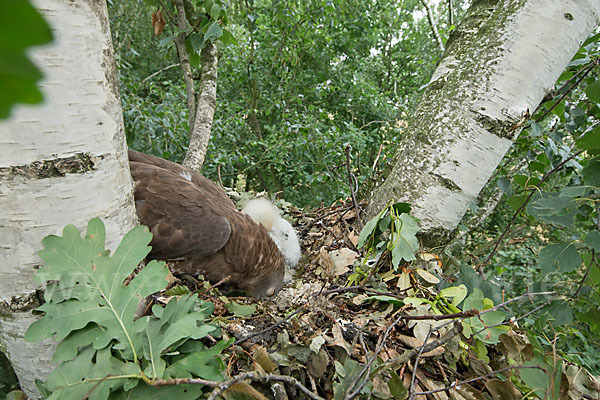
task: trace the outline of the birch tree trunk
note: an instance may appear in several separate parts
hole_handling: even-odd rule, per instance
[[[34,4],[41,12],[52,28],[55,39],[52,45],[34,50],[32,59],[43,71],[45,77],[41,85],[46,101],[41,107],[21,106],[14,109],[11,118],[0,122],[0,302],[0,348],[9,358],[23,389],[30,399],[40,397],[33,380],[44,379],[52,367],[51,358],[54,348],[54,342],[26,343],[23,339],[24,332],[35,319],[30,310],[38,305],[40,285],[31,279],[41,262],[37,254],[41,247],[41,239],[50,234],[60,234],[65,224],[72,223],[83,229],[91,217],[102,217],[107,227],[108,246],[114,249],[124,234],[136,224],[131,178],[129,173],[116,71],[105,2],[94,0],[34,0]]]
[[[582,43],[599,22],[600,0],[480,0],[473,3],[457,30],[448,41],[445,54],[426,89],[392,161],[386,181],[371,191],[368,215],[375,215],[390,199],[412,203],[415,217],[420,219],[425,243],[432,245],[446,242],[519,133],[522,125],[537,107],[558,78]]]
[[[210,136],[216,104],[217,77],[218,67],[218,50],[216,41],[214,42],[207,41],[201,52],[201,80],[199,86],[199,90],[193,127],[190,131],[190,142],[189,147],[183,162],[183,166],[200,172],[205,158]]]

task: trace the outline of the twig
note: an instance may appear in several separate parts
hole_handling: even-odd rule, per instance
[[[596,250],[592,249],[592,255],[589,266],[587,268],[584,274],[574,295],[573,294],[573,298],[577,298],[581,289],[582,289],[584,283],[588,276],[591,269],[593,265],[597,263],[595,256],[595,251]]]
[[[539,369],[545,372],[550,375],[547,369],[543,368],[539,366],[510,366],[494,371],[493,371],[484,375],[473,378],[463,381],[456,383],[454,383],[450,386],[444,388],[423,392],[418,392],[413,394],[416,396],[428,395],[444,391],[449,391],[453,389],[462,385],[480,380],[504,372],[515,369]]]
[[[268,332],[285,323],[294,316],[303,311],[305,312],[306,306],[304,305],[289,315],[284,319],[266,328],[248,335],[247,336],[237,340],[232,344],[238,345],[250,339]]]
[[[431,27],[432,33],[440,51],[443,52],[444,50],[444,45],[442,41],[436,26],[435,23],[432,11],[428,4],[426,0],[420,0],[423,5],[426,11],[427,17]]]
[[[496,242],[492,250],[484,260],[479,265],[486,265],[491,259],[497,250],[499,245],[516,219],[520,212],[524,209],[531,199],[535,193],[537,193],[541,185],[555,172],[563,167],[567,162],[576,157],[584,151],[580,150],[564,160],[551,170],[544,174],[540,181],[533,189],[527,197],[523,203],[516,211],[504,230]]]
[[[254,380],[283,382],[294,385],[302,392],[311,399],[316,400],[325,400],[304,386],[304,385],[294,378],[290,376],[285,376],[272,374],[260,375],[255,372],[249,372],[247,373],[240,374],[226,381],[218,383],[218,384],[208,398],[208,400],[214,400],[227,389],[234,384],[247,379]]]
[[[372,124],[378,123],[383,124],[389,124],[390,122],[391,121],[379,120],[373,120],[363,125],[358,129],[361,130],[367,127]]]
[[[350,166],[350,145],[345,145],[346,165],[347,173],[348,175],[350,188],[352,201],[355,209],[357,219],[359,223],[360,228],[363,229],[363,225],[362,221],[360,217],[360,212],[358,204],[356,200],[356,191],[353,184],[356,177],[352,174]]]
[[[406,320],[436,320],[436,321],[449,319],[462,318],[468,318],[479,315],[483,313],[476,309],[472,309],[457,313],[438,315],[405,315],[404,318]]]
[[[400,365],[405,363],[411,359],[416,357],[420,350],[422,353],[426,353],[436,348],[444,345],[448,342],[453,338],[462,332],[462,324],[458,321],[453,321],[454,325],[452,329],[439,339],[424,344],[419,348],[417,348],[405,351],[403,354],[397,357],[386,362],[387,366],[390,366],[391,368],[395,368]],[[430,330],[432,334],[441,327],[437,327]],[[417,395],[418,393],[414,394]]]
[[[346,206],[348,207],[339,208],[335,210],[329,212],[323,215],[308,223],[302,228],[302,232],[306,232],[311,226],[317,223],[325,218],[329,216],[337,213],[344,212],[344,213],[353,208],[355,206]]]
[[[492,325],[487,326],[483,328],[478,331],[471,334],[471,338],[482,332],[488,329],[509,324],[512,324],[517,322],[533,314],[548,305],[553,301],[554,301],[554,298],[552,298],[549,300],[537,307],[525,314],[513,320],[511,320],[504,322]]]
[[[372,356],[367,358],[367,362],[361,371],[349,386],[349,390],[353,389],[356,384],[361,379],[363,375],[369,371],[372,364],[377,357],[379,353],[382,349],[392,328],[398,324],[403,317],[401,314],[394,322],[387,327]],[[360,392],[368,380],[364,379],[357,389],[344,399],[346,400],[350,400],[360,393]]]
[[[409,389],[409,400],[415,399],[414,398],[413,390],[420,358],[423,352],[423,348],[424,348],[431,335],[432,331],[432,327],[430,324],[428,333],[426,337],[422,346],[420,346],[419,351],[417,355],[413,369],[410,386]]]
[[[218,164],[217,166],[218,182],[221,188],[223,189],[224,187],[223,182],[222,184],[221,173],[221,164]]]
[[[379,147],[379,149],[376,157],[373,163],[372,167],[372,171],[371,176],[373,176],[375,172],[375,169],[376,167],[381,154],[383,146],[382,142]]]
[[[228,275],[216,283],[212,285],[208,288],[204,290],[198,294],[199,297],[205,293],[227,282],[232,279],[232,275]]]
[[[180,63],[176,63],[171,65],[170,65],[159,70],[153,73],[147,77],[142,80],[141,83],[143,83],[149,80],[163,72],[167,70],[180,65]]]
[[[321,295],[326,295],[334,293],[339,293],[343,292],[350,291],[360,290],[380,295],[385,295],[397,298],[401,300],[404,298],[398,295],[398,294],[415,288],[413,286],[400,290],[396,293],[380,291],[375,289],[367,288],[363,286],[358,285],[356,286],[343,287],[327,290],[322,292]]]
[[[581,72],[587,68],[587,69],[578,80],[574,83],[572,87],[563,94],[542,116],[535,120],[535,122],[539,122],[545,118],[571,91],[575,88],[598,63],[600,59],[597,59],[590,62],[590,64],[578,72],[577,75]],[[566,84],[561,87],[562,90]],[[571,78],[572,79],[575,77]]]

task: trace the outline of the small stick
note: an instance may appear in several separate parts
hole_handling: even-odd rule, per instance
[[[351,192],[352,201],[356,212],[357,219],[359,223],[361,229],[363,228],[363,224],[360,217],[360,211],[356,199],[356,192],[354,182],[358,183],[357,182],[356,178],[352,173],[350,167],[350,155],[349,151],[350,149],[350,145],[345,145],[346,162],[346,166]]]

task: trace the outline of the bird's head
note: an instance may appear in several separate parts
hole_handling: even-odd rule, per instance
[[[256,299],[267,300],[273,297],[282,289],[284,281],[284,268],[283,261],[281,261],[281,266],[273,270],[266,274],[255,275],[254,279],[249,275],[242,285],[245,290]]]

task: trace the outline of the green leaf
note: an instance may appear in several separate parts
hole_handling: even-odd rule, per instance
[[[145,359],[149,360],[149,364],[145,369],[145,374],[153,379],[158,379],[162,378],[166,367],[166,361],[160,357],[168,348],[183,339],[189,338],[198,339],[204,337],[217,329],[215,326],[201,323],[211,312],[205,313],[206,309],[194,312],[190,312],[196,301],[198,295],[194,294],[181,297],[182,298],[173,298],[169,301],[164,309],[157,305],[153,307],[153,311],[157,318],[155,319],[144,319],[147,323],[145,329],[146,334],[144,338],[143,349]]]
[[[224,304],[228,311],[235,315],[245,317],[252,315],[256,310],[257,306],[254,304],[245,305],[232,301],[231,302]]]
[[[563,243],[551,244],[542,249],[539,256],[539,265],[543,273],[546,274],[553,272],[569,272],[574,270],[580,266],[582,261],[579,253],[575,247],[575,245],[572,241],[571,243]]]
[[[223,9],[222,8],[219,4],[215,3],[210,7],[209,14],[214,20],[218,20]]]
[[[584,136],[576,140],[576,144],[580,149],[585,150],[591,150],[600,148],[600,127],[596,127],[596,128],[589,131],[585,132]]]
[[[13,105],[17,103],[33,104],[41,102],[43,98],[41,93],[35,84],[42,76],[41,71],[27,58],[27,51],[29,47],[52,42],[52,34],[49,26],[29,1],[0,0],[0,119],[8,116]]]
[[[519,374],[525,383],[539,399],[543,398],[557,399],[560,392],[561,377],[562,369],[562,359],[557,358],[555,366],[545,360],[541,355],[537,355],[534,359],[524,364],[524,366],[536,366],[544,369],[534,368],[525,368],[519,369]]]
[[[523,204],[525,200],[528,197],[525,195],[515,195],[517,196],[512,196],[507,200],[509,204],[514,210],[518,210]]]
[[[358,247],[361,248],[365,245],[366,241],[373,235],[377,226],[378,222],[387,211],[389,209],[385,208],[378,215],[374,217],[366,223],[360,233],[358,241]]]
[[[457,306],[464,300],[467,295],[468,291],[467,287],[463,283],[462,285],[449,287],[442,290],[440,292],[441,295],[448,298],[452,298],[451,305]]]
[[[556,193],[548,192],[543,192],[543,193],[535,195],[532,200],[527,206],[526,211],[535,218],[541,219],[549,223],[553,223],[562,225],[566,227],[573,227],[574,218],[578,213],[576,196],[563,196]]]
[[[166,287],[168,270],[164,264],[153,261],[140,271],[126,287],[123,283],[125,279],[147,255],[150,249],[147,245],[152,236],[145,227],[138,227],[126,234],[112,257],[108,256],[104,250],[105,236],[104,224],[97,217],[88,223],[87,236],[82,240],[78,231],[72,224],[64,228],[62,237],[52,235],[43,239],[44,248],[39,254],[45,263],[36,276],[43,281],[53,279],[61,281],[61,290],[71,295],[64,296],[57,302],[51,300],[38,309],[46,313],[45,317],[31,325],[25,336],[27,340],[37,340],[55,335],[58,340],[64,338],[71,332],[80,329],[93,322],[105,329],[94,339],[94,348],[99,349],[105,347],[114,339],[118,342],[117,348],[123,351],[126,358],[131,355],[136,360],[135,354],[140,350],[141,344],[138,325],[144,322],[142,318],[134,323],[134,316],[139,300]]]
[[[388,382],[388,386],[392,395],[394,399],[401,400],[405,400],[408,396],[408,391],[404,384],[397,374],[393,371],[390,371],[391,378]]]
[[[396,269],[401,260],[411,261],[416,259],[415,255],[419,248],[419,243],[416,234],[418,231],[418,226],[416,220],[407,214],[401,214],[399,218],[394,221],[396,225],[394,236],[394,241],[392,251],[392,263]]]
[[[564,300],[555,300],[548,306],[547,310],[557,323],[561,326],[570,324],[573,320],[573,312],[570,307],[568,303]]]
[[[491,311],[481,315],[469,318],[463,321],[463,333],[467,338],[477,332],[474,337],[487,344],[495,344],[499,342],[499,336],[507,331],[508,327],[504,326],[490,327],[504,322],[506,315],[503,311],[498,310]],[[472,294],[465,299],[463,307],[464,310],[473,309],[477,309],[483,311],[490,305],[491,301],[484,297],[483,292],[479,289],[475,289]]]
[[[581,171],[585,184],[591,186],[600,187],[600,157],[596,157],[588,161]]]
[[[111,355],[110,349],[104,349],[97,352],[89,345],[73,360],[63,363],[50,373],[43,387],[53,393],[48,399],[107,399],[111,390],[124,386],[129,378],[124,376],[135,375],[140,373],[139,367],[134,363],[121,361]]]
[[[190,291],[188,287],[184,285],[177,285],[168,290],[166,290],[163,294],[166,296],[178,296],[188,294],[190,294]]]
[[[498,187],[502,190],[502,192],[508,196],[512,196],[514,194],[514,190],[510,182],[507,178],[503,177],[502,177],[498,179],[496,183]]]
[[[214,21],[208,25],[208,27],[204,33],[204,41],[213,41],[221,37],[223,33],[223,31],[218,21]]]
[[[234,35],[228,30],[227,29],[223,29],[223,34],[221,38],[221,42],[225,45],[234,44],[238,44],[238,42]]]
[[[600,253],[600,231],[596,230],[591,230],[586,236],[584,242],[587,246],[595,250],[595,251]]]
[[[216,381],[224,380],[222,372],[224,368],[221,361],[217,356],[234,342],[234,338],[227,340],[223,340],[211,348],[205,348],[179,358],[165,370],[165,379],[181,377],[198,377],[205,379]]]
[[[589,100],[590,100],[596,103],[600,103],[600,81],[596,81],[586,87],[585,92]]]

